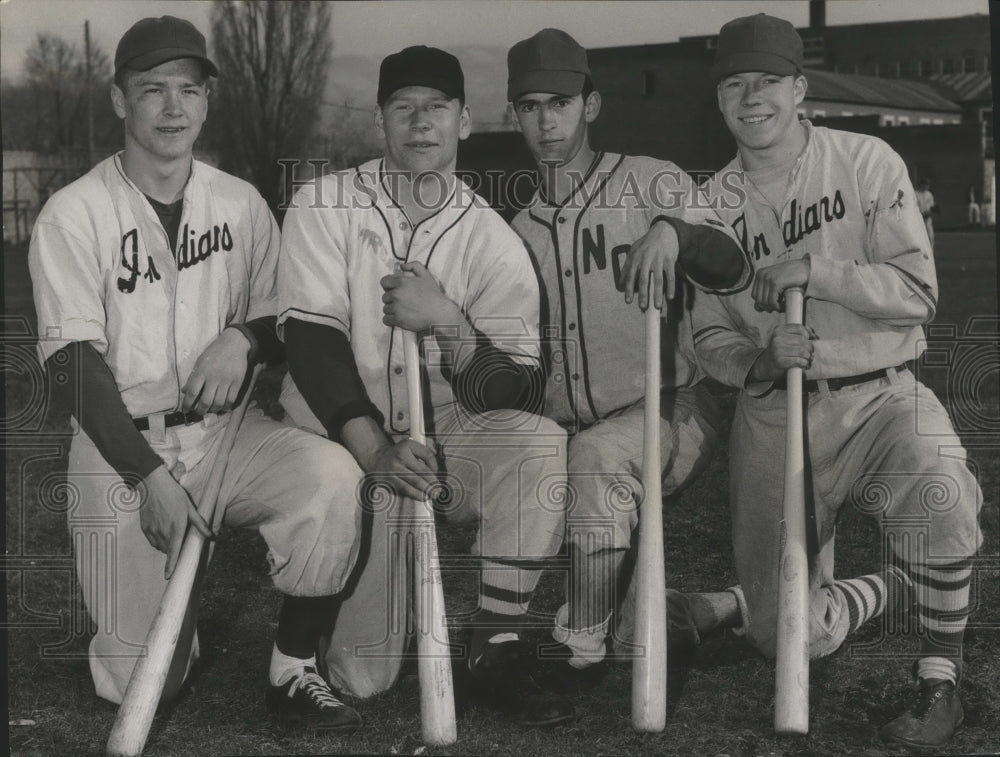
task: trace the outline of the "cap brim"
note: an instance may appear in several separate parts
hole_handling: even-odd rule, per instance
[[[206,73],[214,77],[218,77],[218,68],[209,58],[193,54],[190,50],[183,48],[162,48],[133,58],[119,65],[118,70],[126,67],[138,71],[147,71],[157,66],[170,61],[185,58],[192,58],[201,62]]]
[[[574,96],[582,93],[587,74],[582,72],[559,70],[536,70],[524,73],[508,83],[508,100],[513,103],[517,97],[530,92],[542,92],[570,96]]]
[[[717,81],[727,76],[739,73],[752,72],[759,72],[770,73],[785,76],[801,73],[801,69],[795,62],[778,55],[756,51],[731,54],[713,64],[712,71],[713,79]]]

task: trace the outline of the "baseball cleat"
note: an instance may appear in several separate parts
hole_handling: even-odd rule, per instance
[[[964,720],[964,712],[956,687],[951,681],[939,679],[920,679],[911,696],[905,711],[880,729],[880,735],[883,740],[913,747],[940,747],[947,743]]]
[[[468,663],[474,692],[483,702],[513,717],[516,722],[530,726],[549,726],[572,720],[575,716],[573,705],[565,697],[544,690],[539,684],[527,664],[526,655],[522,649],[524,642],[519,639],[498,643],[487,643],[478,657]]]
[[[329,685],[313,668],[308,666],[303,668],[302,673],[280,686],[269,685],[266,695],[266,703],[268,711],[290,725],[345,732],[355,731],[363,723],[358,712],[338,699]]]

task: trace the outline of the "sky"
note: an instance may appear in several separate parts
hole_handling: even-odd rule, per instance
[[[447,49],[451,45],[478,44],[508,46],[548,25],[565,29],[587,48],[675,41],[682,36],[716,33],[724,21],[763,10],[804,27],[808,21],[807,0],[727,0],[723,3],[695,0],[594,2],[522,0],[383,0],[376,2],[332,2],[334,55],[370,55],[378,58],[412,44],[429,44]],[[54,33],[83,44],[83,22],[89,18],[92,38],[111,58],[119,38],[137,19],[167,14],[188,18],[207,33],[211,2],[207,0],[0,0],[0,75],[19,78],[25,52],[39,31]],[[828,25],[988,13],[987,0],[828,0],[826,15]]]

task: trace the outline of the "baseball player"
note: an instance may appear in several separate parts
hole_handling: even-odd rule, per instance
[[[278,228],[263,199],[251,186],[192,158],[192,147],[206,118],[209,77],[218,76],[201,33],[186,20],[166,16],[140,20],[125,33],[116,50],[112,103],[125,128],[125,148],[52,197],[40,214],[31,239],[29,261],[39,325],[39,356],[53,377],[53,392],[72,411],[74,434],[69,455],[68,482],[75,495],[68,517],[82,593],[97,629],[88,654],[97,695],[119,703],[176,560],[189,523],[208,537],[211,529],[194,508],[215,465],[226,465],[217,507],[225,507],[225,524],[256,527],[267,543],[270,575],[284,595],[269,671],[268,708],[284,722],[351,731],[361,723],[357,712],[339,701],[316,671],[315,645],[356,558],[359,521],[353,489],[331,473],[346,453],[331,442],[273,421],[253,406],[247,412],[228,460],[216,460],[228,418],[252,363],[281,360],[282,350],[274,329],[277,303],[274,280],[279,244]],[[197,653],[197,636],[183,634],[163,696],[173,698]]]
[[[442,478],[452,497],[443,510],[448,520],[480,524],[472,550],[482,564],[479,609],[468,619],[473,631],[466,662],[476,692],[523,724],[548,725],[571,719],[574,710],[566,698],[542,691],[525,672],[520,629],[544,559],[555,555],[563,538],[563,512],[546,493],[557,484],[565,459],[565,434],[558,426],[527,411],[540,404],[542,379],[539,367],[537,283],[524,247],[506,224],[454,174],[458,144],[470,131],[470,113],[464,101],[464,77],[457,58],[439,49],[417,45],[388,56],[381,64],[374,123],[385,144],[385,156],[307,184],[296,194],[285,218],[279,273],[279,323],[288,352],[289,368],[281,399],[292,421],[337,441],[350,454],[336,474],[352,485],[364,477],[393,494],[416,499]],[[379,495],[363,506],[376,511],[354,593],[344,604],[326,655],[331,677],[347,690],[366,695],[390,686],[398,670],[402,645],[394,580],[400,519],[405,517],[405,503]],[[422,336],[422,371],[431,448],[411,440],[402,341],[404,330]]]
[[[568,601],[558,610],[552,635],[558,644],[540,652],[554,662],[546,668],[563,684],[598,681],[616,599],[614,589],[636,525],[643,449],[645,307],[663,307],[662,337],[664,342],[661,436],[664,492],[680,492],[706,465],[717,444],[719,415],[713,398],[699,383],[704,375],[695,361],[689,315],[691,295],[676,281],[675,264],[697,285],[723,293],[746,285],[750,268],[739,246],[698,193],[691,179],[672,162],[593,151],[587,129],[599,114],[601,99],[592,86],[585,49],[561,29],[545,29],[513,46],[508,55],[508,96],[518,127],[539,168],[539,191],[512,222],[534,259],[543,287],[547,383],[544,414],[569,431],[567,539],[572,557]],[[668,600],[674,642],[711,630],[711,616],[699,615],[684,596],[670,590]],[[654,278],[654,304],[647,301],[649,274]]]
[[[731,186],[742,186],[746,202],[736,210],[720,204],[720,214],[736,231],[757,270],[751,287],[731,298],[698,297],[693,314],[695,348],[702,366],[717,380],[741,389],[729,443],[734,555],[740,584],[733,592],[739,609],[733,613],[752,643],[768,656],[775,653],[780,521],[786,398],[782,380],[790,366],[804,369],[806,457],[814,507],[817,545],[810,580],[810,655],[817,657],[833,653],[853,630],[897,603],[915,607],[920,648],[914,668],[916,685],[906,710],[880,730],[884,739],[918,748],[944,745],[964,718],[958,692],[972,558],[982,540],[976,520],[982,497],[947,414],[938,399],[912,375],[909,365],[922,352],[923,326],[936,312],[937,284],[931,249],[904,161],[883,142],[873,137],[816,127],[796,116],[806,91],[801,39],[789,22],[760,14],[734,20],[721,27],[714,70],[719,108],[738,145],[738,156],[719,174]],[[878,518],[887,550],[885,572],[848,580],[834,578],[834,528],[839,510],[849,502]],[[790,286],[805,289],[805,325],[785,325],[782,296]]]

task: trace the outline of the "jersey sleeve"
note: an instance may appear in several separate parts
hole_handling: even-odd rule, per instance
[[[251,289],[247,322],[264,317],[276,315],[278,306],[276,279],[280,245],[280,234],[278,226],[269,208],[263,199],[255,190],[251,190],[251,229],[252,233],[251,266]]]
[[[350,336],[350,303],[347,271],[348,261],[348,210],[326,207],[317,201],[316,184],[307,184],[296,193],[284,219],[277,278],[278,286],[278,332],[281,337],[284,322],[289,318],[336,327]]]
[[[687,173],[672,164],[666,164],[655,175],[651,183],[651,202],[647,204],[650,225],[659,221],[669,222],[676,231],[680,248],[678,262],[680,269],[692,284],[703,291],[727,294],[742,290],[748,285],[753,271],[732,229],[719,218],[712,206],[709,196],[698,187]]]
[[[936,310],[937,283],[931,247],[913,188],[903,161],[895,152],[880,143],[873,143],[881,148],[859,161],[858,180],[866,217],[867,237],[864,249],[850,259],[840,260],[810,256],[810,277],[806,292],[811,297],[834,302],[862,316],[899,326],[920,325],[932,319]]]
[[[713,294],[698,292],[695,297],[691,316],[694,348],[699,363],[709,376],[726,385],[740,389],[749,388],[754,394],[753,387],[747,387],[747,379],[751,368],[762,350],[753,339],[741,330],[738,319],[728,306],[726,298]]]
[[[90,341],[102,357],[107,351],[106,314],[102,296],[104,285],[101,268],[99,243],[79,231],[66,228],[44,208],[31,236],[28,259],[38,323],[38,356],[42,363],[69,343]]]
[[[495,347],[508,355],[516,363],[533,366],[540,366],[538,335],[540,308],[539,286],[526,249],[516,233],[498,217],[477,245],[478,249],[471,259],[488,260],[488,264],[477,268],[471,278],[471,295],[465,313],[473,328],[488,337]],[[476,349],[474,343],[467,348]]]

